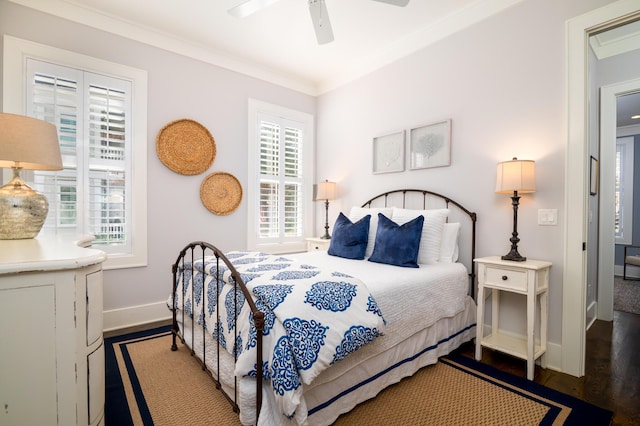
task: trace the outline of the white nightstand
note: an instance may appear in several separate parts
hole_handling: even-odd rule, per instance
[[[523,262],[505,261],[498,256],[474,259],[478,266],[477,327],[475,358],[481,360],[483,346],[527,360],[527,378],[533,381],[535,360],[541,357],[541,366],[546,369],[546,359],[545,354],[547,347],[549,271],[552,263],[546,261],[528,260]],[[500,294],[504,291],[526,295],[527,333],[524,339],[508,334],[502,333],[499,329],[499,310]],[[492,289],[492,308],[491,333],[484,337],[485,289]],[[539,331],[540,335],[539,342],[535,341],[535,327],[536,303],[539,299],[540,306]]]
[[[308,252],[315,251],[324,251],[328,250],[330,243],[331,239],[313,238],[306,238],[307,244],[307,250]]]

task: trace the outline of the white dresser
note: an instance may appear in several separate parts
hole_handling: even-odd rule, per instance
[[[0,362],[0,425],[104,425],[105,372],[104,368],[102,263],[106,258],[106,253],[90,248],[92,236],[78,240],[37,238],[33,239],[0,241]]]

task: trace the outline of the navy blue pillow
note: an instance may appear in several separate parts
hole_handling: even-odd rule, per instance
[[[418,268],[417,260],[424,219],[422,215],[402,225],[397,224],[379,212],[378,217],[378,225],[373,253],[368,260],[374,262],[406,267]]]
[[[368,215],[353,223],[342,213],[340,213],[334,225],[333,234],[327,254],[350,259],[364,259],[365,252],[368,240],[369,225],[371,216]]]

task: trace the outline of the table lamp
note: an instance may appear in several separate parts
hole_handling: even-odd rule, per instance
[[[329,201],[336,199],[336,183],[326,180],[317,184],[317,188],[315,200],[317,201],[321,200],[325,200],[325,234],[320,238],[325,239],[332,239],[328,231],[329,227],[328,222],[328,211]]]
[[[6,113],[0,113],[0,167],[13,169],[13,177],[11,181],[0,188],[0,239],[23,239],[34,238],[40,231],[46,219],[48,212],[48,202],[45,196],[34,190],[24,183],[20,176],[20,170],[62,170],[62,163],[56,126],[46,121],[24,116]]]
[[[535,192],[535,165],[534,161],[528,160],[519,160],[514,157],[513,160],[498,163],[497,168],[496,193],[503,194],[512,194],[513,218],[513,228],[512,237],[510,238],[511,248],[510,252],[502,257],[503,260],[518,261],[526,261],[526,257],[521,256],[518,251],[518,243],[519,241],[517,229],[517,214],[520,196],[519,194]]]

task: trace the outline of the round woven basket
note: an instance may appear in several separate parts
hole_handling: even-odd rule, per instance
[[[210,167],[215,158],[216,152],[215,141],[208,129],[196,121],[189,119],[179,119],[169,123],[160,130],[156,142],[157,155],[163,164],[174,172],[184,175],[194,175],[202,173]]]
[[[214,172],[207,176],[203,181],[200,188],[200,197],[203,204],[210,212],[219,215],[228,215],[237,209],[242,199],[242,186],[236,177],[229,173],[225,172]]]

